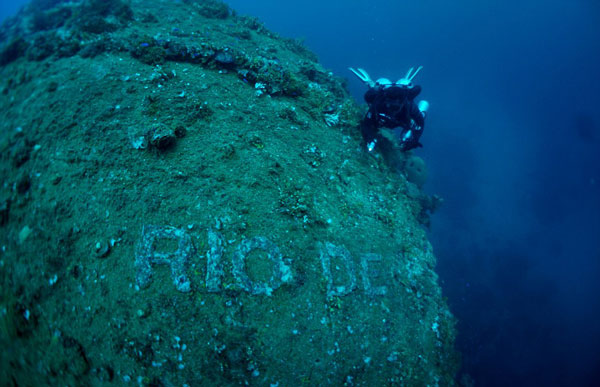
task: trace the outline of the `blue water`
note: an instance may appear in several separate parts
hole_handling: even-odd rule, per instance
[[[347,71],[348,66],[365,68],[372,76],[399,79],[411,66],[425,66],[416,79],[431,107],[422,141],[425,147],[416,151],[428,164],[430,177],[425,190],[445,197],[445,205],[434,215],[430,237],[435,248],[443,290],[459,323],[458,347],[463,353],[464,370],[481,386],[534,385],[559,386],[600,385],[600,85],[600,6],[593,0],[549,1],[476,1],[306,0],[298,3],[269,0],[229,0],[229,4],[241,13],[259,17],[268,27],[284,36],[304,38],[307,46],[318,54],[324,66],[349,79],[349,87],[359,101],[365,87]],[[19,5],[17,1],[0,5],[1,18],[14,12]]]

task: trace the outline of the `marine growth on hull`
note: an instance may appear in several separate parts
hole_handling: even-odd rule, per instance
[[[365,110],[351,99],[343,80],[322,67],[315,56],[298,41],[269,32],[255,17],[239,16],[221,1],[113,0],[34,0],[0,27],[0,341],[0,385],[100,385],[107,383],[141,385],[280,385],[452,385],[458,366],[454,321],[438,286],[433,252],[423,227],[440,199],[422,193],[427,171],[422,160],[408,152],[366,151],[358,127]]]

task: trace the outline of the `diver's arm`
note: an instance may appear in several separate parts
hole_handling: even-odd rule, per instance
[[[369,110],[366,115],[361,122],[360,127],[364,143],[370,153],[375,147],[375,146],[381,137],[379,133],[379,129],[378,124],[373,112]]]
[[[421,111],[418,106],[413,100],[410,104],[410,109],[409,113],[410,117],[414,122],[416,126],[420,128],[421,131],[424,127],[424,112]]]
[[[424,123],[425,111],[420,110],[417,104],[412,101],[410,107],[409,115],[411,119],[410,126],[406,128],[402,131],[400,143],[400,150],[407,151],[418,147],[422,147],[422,145],[419,141],[424,129]]]

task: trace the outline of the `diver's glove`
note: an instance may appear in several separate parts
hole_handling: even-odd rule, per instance
[[[413,134],[412,129],[410,129],[405,131],[405,132],[402,136],[399,146],[399,148],[403,151],[411,149],[410,145],[413,139]]]
[[[405,141],[402,141],[399,145],[399,149],[402,151],[408,151],[416,148],[424,146],[419,142],[413,138],[410,139]]]
[[[367,146],[367,150],[370,152],[372,152],[374,149],[377,142],[377,139],[374,139],[374,140],[368,143]]]
[[[411,127],[403,132],[402,136],[400,140],[399,148],[403,151],[407,151],[418,147],[422,147],[422,144],[418,140],[421,133],[419,133],[423,128],[419,126],[411,119]]]

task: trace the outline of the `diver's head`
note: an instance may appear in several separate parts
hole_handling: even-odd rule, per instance
[[[386,88],[390,87],[394,85],[389,79],[385,78],[380,78],[376,80],[376,85],[382,88]]]
[[[404,77],[397,81],[395,85],[398,86],[408,88],[413,88],[415,84],[411,83],[414,78],[419,72],[423,67],[424,66],[420,66],[413,72],[414,68],[410,68],[407,73]]]

